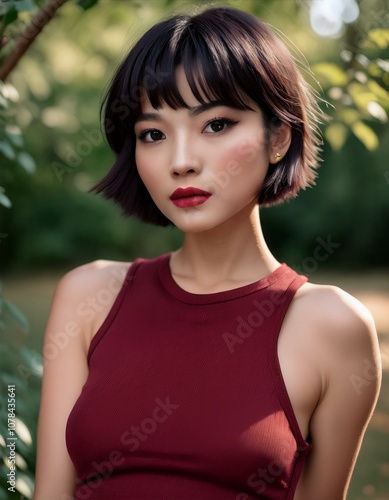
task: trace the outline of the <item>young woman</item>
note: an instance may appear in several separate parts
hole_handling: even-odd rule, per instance
[[[179,15],[155,25],[134,46],[114,76],[105,104],[105,132],[117,159],[113,168],[94,189],[121,204],[124,213],[158,225],[175,224],[185,235],[181,249],[152,259],[137,258],[133,263],[98,260],[72,270],[60,280],[54,296],[43,348],[45,364],[39,420],[35,500],[162,499],[242,500],[251,499],[344,500],[363,436],[377,399],[380,383],[380,367],[377,337],[371,314],[355,299],[336,287],[315,285],[272,256],[261,231],[259,207],[288,200],[314,181],[319,139],[315,129],[320,112],[290,53],[268,26],[249,14],[230,8],[212,8],[193,16]]]

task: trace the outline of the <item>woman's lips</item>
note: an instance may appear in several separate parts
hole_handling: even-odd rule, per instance
[[[199,205],[205,203],[211,195],[211,193],[197,188],[191,187],[185,188],[178,188],[171,194],[170,198],[175,205],[181,208],[191,207]]]

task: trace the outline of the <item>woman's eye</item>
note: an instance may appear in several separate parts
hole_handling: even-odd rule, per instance
[[[238,122],[229,119],[223,118],[217,118],[219,119],[214,119],[208,123],[204,130],[204,131],[208,132],[215,133],[221,132],[228,128],[237,123]]]
[[[153,130],[148,130],[143,132],[139,134],[139,138],[141,141],[150,143],[162,140],[164,138],[164,134],[160,131],[156,129],[151,129]]]

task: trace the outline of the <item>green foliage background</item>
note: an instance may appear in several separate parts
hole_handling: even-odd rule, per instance
[[[3,275],[10,276],[50,269],[65,270],[98,258],[124,260],[152,256],[178,247],[182,236],[173,228],[158,228],[122,217],[118,208],[87,191],[109,168],[113,159],[100,130],[99,109],[103,93],[115,68],[133,42],[154,22],[172,13],[192,11],[210,3],[168,0],[138,1],[81,0],[67,2],[38,38],[0,89],[0,217],[0,266]],[[341,39],[322,39],[310,29],[308,2],[287,0],[229,0],[211,5],[230,5],[256,14],[286,35],[286,41],[295,54],[303,73],[322,99],[323,109],[334,118],[324,126],[323,160],[316,187],[301,193],[298,198],[286,204],[263,210],[262,216],[266,238],[278,259],[309,273],[308,263],[319,238],[329,238],[340,246],[327,261],[320,263],[321,270],[336,268],[354,270],[387,268],[389,195],[389,128],[386,121],[389,108],[389,28],[388,12],[384,1],[364,0],[360,1],[361,15],[356,23],[347,26]],[[15,383],[19,389],[19,493],[31,498],[35,461],[35,432],[42,365],[38,353],[25,347],[24,338],[28,330],[28,320],[8,301],[1,297],[2,333],[0,351],[2,389],[9,383]],[[0,35],[11,39],[0,51],[0,63],[14,47],[14,41],[37,7],[44,5],[43,1],[11,0],[0,4]],[[3,390],[1,402],[0,452],[4,458],[8,453],[2,441],[6,411]],[[7,498],[6,468],[0,465],[0,500]]]

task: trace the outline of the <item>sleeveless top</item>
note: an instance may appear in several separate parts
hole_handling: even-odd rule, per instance
[[[311,447],[301,434],[282,376],[277,353],[277,340],[286,312],[297,289],[308,280],[284,263],[269,275],[255,282],[235,289],[209,294],[194,294],[184,290],[174,281],[170,271],[170,252],[154,259],[136,259],[130,267],[116,300],[90,345],[88,356],[89,375],[68,418],[66,429],[66,445],[77,474],[74,496],[76,500],[181,500],[185,499],[216,500],[292,499],[305,458]]]

